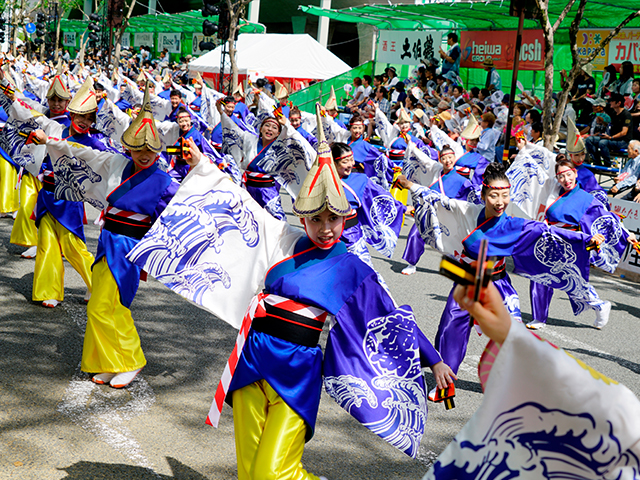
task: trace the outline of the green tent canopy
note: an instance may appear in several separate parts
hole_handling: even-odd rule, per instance
[[[182,39],[181,46],[181,54],[190,54],[192,50],[192,33],[202,33],[202,24],[205,19],[199,10],[193,10],[185,12],[173,14],[162,13],[142,15],[130,18],[126,33],[167,33],[180,32],[185,34]],[[61,19],[61,32],[76,32],[78,39],[87,29],[88,21],[78,20]],[[266,33],[266,27],[262,24],[243,21],[239,33]],[[217,23],[218,16],[208,17],[211,22]],[[154,34],[154,41],[158,39]]]

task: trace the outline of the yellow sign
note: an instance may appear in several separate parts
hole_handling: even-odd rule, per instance
[[[610,30],[602,29],[594,29],[584,30],[580,29],[578,33],[577,38],[577,44],[578,54],[581,59],[586,59],[598,47],[601,42],[610,32]],[[609,46],[605,46],[591,63],[593,64],[595,70],[602,71],[608,64],[608,58]]]

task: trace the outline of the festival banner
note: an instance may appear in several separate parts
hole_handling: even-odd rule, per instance
[[[619,72],[623,61],[631,61],[634,65],[634,73],[640,73],[640,30],[636,29],[623,29],[610,42],[608,50],[608,63],[616,66]]]
[[[377,62],[394,64],[409,65],[414,66],[420,64],[422,59],[439,58],[439,50],[442,40],[442,33],[435,31],[410,31],[388,30],[381,30],[379,36],[376,57]]]
[[[131,45],[131,37],[130,33],[123,33],[121,39],[121,48],[129,48]]]
[[[202,41],[214,43],[213,44],[217,46],[219,42],[216,36],[210,36],[206,37],[201,33],[195,33],[194,31],[192,38],[192,55],[199,56],[208,52],[206,51],[200,50],[199,45]]]
[[[577,40],[577,46],[578,54],[581,59],[587,58],[598,46],[601,42],[610,32],[610,30],[598,29],[582,29],[578,31]],[[608,64],[608,54],[610,46],[608,45],[603,48],[592,62],[595,71],[602,71]]]
[[[609,202],[611,206],[611,210],[622,217],[624,226],[631,232],[635,233],[636,237],[640,238],[640,204],[635,202],[623,200],[615,198],[608,198]],[[623,254],[618,267],[621,270],[640,274],[640,253],[629,245]]]
[[[147,33],[134,33],[134,47],[147,46],[151,47],[154,43],[154,35],[151,31]]]
[[[515,57],[517,31],[513,31],[462,31],[460,42],[462,53],[460,67],[469,68],[484,68],[482,64],[488,58],[492,59],[497,70],[512,70]],[[524,30],[520,54],[519,70],[539,71],[544,69],[544,38],[542,30]]]
[[[158,33],[158,37],[157,50],[158,52],[162,51],[166,48],[168,52],[173,53],[181,53],[181,32],[172,32],[170,33]]]
[[[63,46],[69,47],[73,47],[75,48],[77,46],[76,33],[77,32],[64,32],[63,35]]]

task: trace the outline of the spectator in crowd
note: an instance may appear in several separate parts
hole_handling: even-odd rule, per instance
[[[488,57],[483,61],[483,66],[487,73],[485,84],[485,88],[490,91],[497,90],[501,90],[502,86],[501,78],[494,65],[493,58]]]
[[[640,202],[640,192],[635,192],[638,183],[640,178],[640,141],[636,140],[631,140],[628,146],[628,161],[618,176],[614,178],[615,184],[609,191],[609,195],[615,195],[629,191],[622,199]]]
[[[586,148],[594,163],[597,165],[611,167],[610,150],[618,150],[626,148],[628,143],[632,138],[631,132],[632,120],[630,112],[624,108],[624,96],[618,93],[611,94],[610,101],[609,101],[614,113],[611,119],[610,133],[590,136],[586,140]]]
[[[459,67],[461,54],[461,50],[458,41],[458,35],[452,32],[447,35],[447,43],[450,48],[446,53],[440,46],[439,52],[443,61],[441,73],[443,76],[451,70],[455,75],[459,75]]]

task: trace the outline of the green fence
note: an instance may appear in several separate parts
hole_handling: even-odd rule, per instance
[[[345,73],[314,84],[304,89],[298,91],[290,95],[290,100],[302,110],[311,113],[315,113],[315,105],[317,101],[323,104],[327,101],[331,91],[331,85],[335,90],[338,105],[346,104],[348,97],[343,87],[346,84],[353,84],[353,80],[356,76],[361,78],[365,75],[373,75],[373,61],[369,61],[352,69]]]

